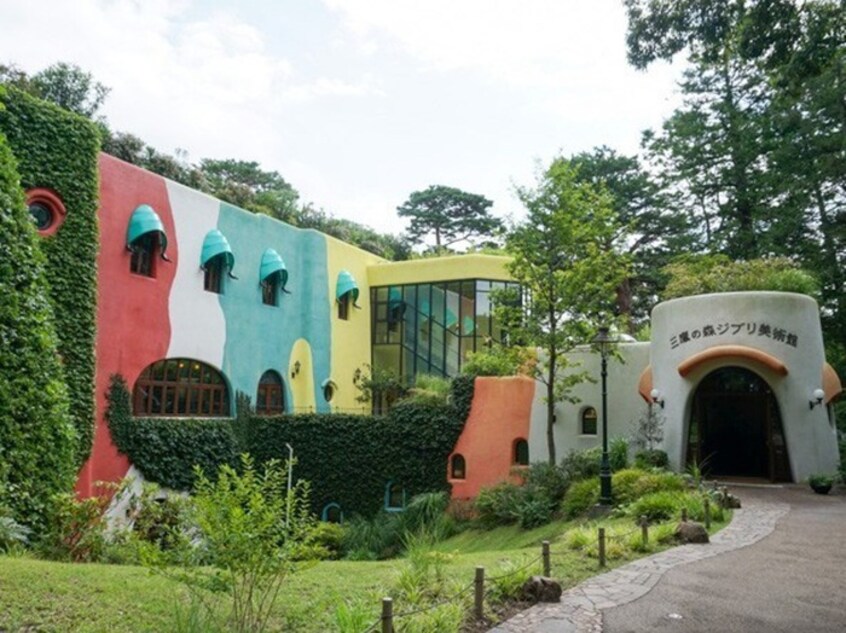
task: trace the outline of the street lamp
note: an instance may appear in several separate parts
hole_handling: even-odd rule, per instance
[[[601,357],[601,384],[602,390],[601,394],[602,418],[602,452],[600,470],[600,494],[599,505],[604,506],[612,506],[612,490],[611,473],[608,448],[607,403],[607,363],[609,351],[614,341],[609,335],[609,328],[605,326],[600,326],[597,334],[592,341],[599,349]]]

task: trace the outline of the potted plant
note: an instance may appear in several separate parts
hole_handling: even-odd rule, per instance
[[[832,476],[824,474],[814,474],[809,477],[808,482],[813,491],[818,494],[828,494],[832,487],[834,480]]]

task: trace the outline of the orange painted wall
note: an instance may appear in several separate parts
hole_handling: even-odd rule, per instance
[[[460,454],[465,458],[466,474],[465,479],[452,479],[448,469],[448,479],[452,485],[452,498],[457,499],[466,499],[475,497],[481,489],[509,479],[512,467],[513,445],[516,439],[528,439],[532,404],[535,392],[535,381],[526,377],[478,377],[476,381],[473,401],[468,419],[447,465],[449,470],[453,454]]]

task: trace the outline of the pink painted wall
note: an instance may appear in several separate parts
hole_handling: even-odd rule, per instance
[[[102,153],[99,160],[100,182],[100,206],[99,210],[100,250],[98,257],[98,291],[95,386],[96,390],[95,434],[92,456],[80,471],[76,491],[84,498],[96,493],[95,484],[99,481],[117,482],[125,476],[129,467],[129,460],[118,452],[112,441],[104,416],[110,376],[118,372],[126,379],[130,390],[141,371],[151,363],[166,357],[171,334],[169,319],[168,299],[178,263],[177,238],[165,183],[161,177]],[[130,255],[126,248],[126,232],[132,212],[141,204],[149,204],[156,212],[162,221],[169,239],[167,252],[171,262],[156,259],[154,279],[129,273]]]
[[[535,392],[535,381],[526,377],[478,377],[475,382],[475,392],[469,416],[448,463],[448,479],[452,486],[452,498],[457,499],[466,499],[475,497],[481,489],[509,479],[513,466],[513,446],[516,439],[528,439],[532,405]],[[450,466],[454,454],[460,454],[465,458],[466,474],[465,479],[452,479]]]

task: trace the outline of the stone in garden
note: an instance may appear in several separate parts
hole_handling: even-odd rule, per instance
[[[562,591],[561,585],[556,581],[549,577],[537,576],[533,576],[523,584],[521,597],[526,601],[537,602],[559,602],[561,597]]]
[[[679,523],[675,532],[675,538],[682,543],[709,543],[709,536],[707,531],[702,523],[688,521]]]

